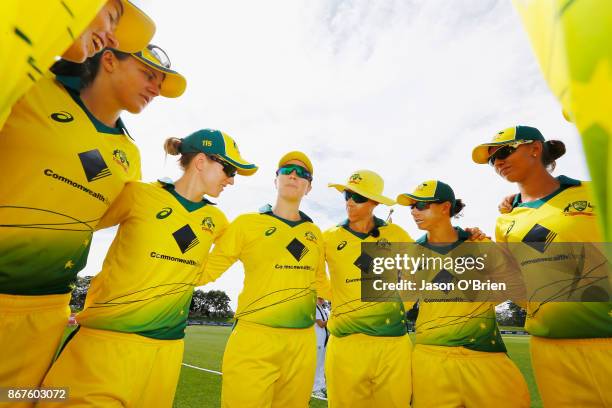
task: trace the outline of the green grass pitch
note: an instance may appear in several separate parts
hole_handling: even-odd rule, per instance
[[[187,329],[185,341],[185,352],[183,360],[185,364],[217,372],[221,371],[221,362],[224,348],[231,329],[227,327],[192,326]],[[183,365],[174,404],[174,408],[207,407],[220,407],[221,376],[215,373],[204,371]],[[536,387],[530,362],[528,336],[515,336],[507,335],[504,339],[511,358],[517,365],[525,377],[531,393],[532,407],[538,407],[542,406]],[[310,406],[319,408],[328,406],[325,401],[311,399]]]

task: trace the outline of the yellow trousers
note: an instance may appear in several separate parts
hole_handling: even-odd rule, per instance
[[[183,340],[157,340],[130,333],[122,333],[81,327],[74,337],[69,341],[49,371],[43,382],[43,387],[69,387],[69,399],[64,402],[40,402],[37,407],[54,408],[67,406],[74,407],[117,407],[168,408],[172,406],[180,372],[184,346]]]
[[[545,407],[612,407],[612,338],[578,339],[551,339],[531,336],[531,358],[539,391]]]
[[[222,369],[222,408],[265,408],[269,407],[290,408],[303,408],[308,407],[314,380],[316,361],[316,341],[314,327],[303,329],[275,328],[239,320],[230,336],[224,353]]]
[[[333,408],[362,408],[380,407],[391,408],[408,407],[410,403],[412,386],[411,379],[411,366],[412,344],[408,335],[393,337],[370,336],[363,334],[353,334],[345,337],[339,337],[331,336],[328,342],[325,367],[327,385],[328,407]]]
[[[530,407],[530,398],[527,385],[520,371],[505,353],[497,352],[484,352],[471,350],[463,347],[452,347],[417,344],[414,349],[412,362],[413,390],[413,408],[428,408],[433,407],[440,408],[475,407],[515,408]]]
[[[17,388],[33,388],[39,386],[51,364],[67,325],[70,313],[68,305],[70,300],[70,294],[32,296],[24,296],[0,294],[0,387]],[[17,402],[1,406],[16,408],[23,408],[35,406],[33,402]]]

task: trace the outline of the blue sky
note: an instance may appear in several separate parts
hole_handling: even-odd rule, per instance
[[[582,147],[576,129],[562,118],[560,107],[542,78],[518,16],[509,1],[485,0],[412,0],[384,1],[350,0],[322,1],[136,1],[156,21],[158,29],[153,42],[168,51],[174,67],[188,78],[187,92],[179,99],[158,98],[139,115],[122,115],[141,150],[144,181],[166,176],[176,178],[181,174],[173,157],[164,158],[162,143],[169,136],[183,137],[200,128],[218,128],[236,138],[243,156],[261,166],[254,177],[241,178],[216,201],[230,219],[275,200],[273,179],[277,161],[287,150],[302,150],[311,156],[315,167],[313,190],[303,202],[303,209],[323,230],[344,219],[344,202],[339,193],[326,187],[328,182],[344,182],[354,169],[371,169],[383,176],[388,197],[411,190],[423,180],[440,179],[450,184],[467,205],[458,225],[477,226],[492,236],[500,198],[515,191],[515,187],[496,176],[491,168],[471,163],[471,148],[504,128],[518,124],[537,126],[546,138],[561,139],[569,152],[559,161],[555,173],[588,180]],[[96,275],[116,230],[110,229],[95,234],[88,266],[79,275]],[[239,263],[206,289],[224,289],[230,295],[234,309],[243,278]],[[416,238],[420,236],[407,209],[396,205],[393,220]],[[385,218],[389,209],[380,206],[376,215]]]

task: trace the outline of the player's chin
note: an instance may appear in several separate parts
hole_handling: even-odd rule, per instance
[[[141,102],[131,103],[130,105],[125,107],[125,111],[126,110],[132,114],[138,114],[142,112],[146,107],[148,103]]]
[[[416,224],[418,229],[423,230],[427,230],[427,226],[425,222],[417,222]]]
[[[89,56],[89,50],[87,46],[88,42],[80,37],[70,46],[62,56],[62,58],[71,62],[78,63],[83,63]]]
[[[511,171],[507,173],[506,173],[500,176],[502,177],[507,181],[513,183],[520,181],[521,178],[515,173]]]
[[[223,191],[223,187],[219,187],[215,190],[210,192],[205,193],[209,196],[215,198],[219,197]]]

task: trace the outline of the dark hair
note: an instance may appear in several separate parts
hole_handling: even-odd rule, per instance
[[[544,142],[543,143],[543,147],[541,160],[545,167],[549,169],[549,171],[553,171],[556,166],[556,160],[565,154],[566,150],[565,146],[563,142],[558,140],[549,140]]]
[[[180,152],[180,148],[182,143],[182,139],[172,137],[165,139],[164,145],[164,149],[167,154],[175,156],[180,155],[178,161],[182,169],[185,171],[193,159],[198,153],[195,152],[183,153]]]
[[[55,75],[77,76],[81,79],[82,87],[84,88],[90,86],[93,82],[99,71],[101,58],[105,51],[109,51],[113,53],[118,60],[126,60],[131,54],[108,48],[89,58],[82,63],[77,63],[61,59],[54,63],[50,69]]]
[[[460,199],[456,199],[454,208],[451,209],[451,213],[450,215],[451,217],[455,217],[459,216],[459,214],[463,209],[465,207],[465,203]]]

